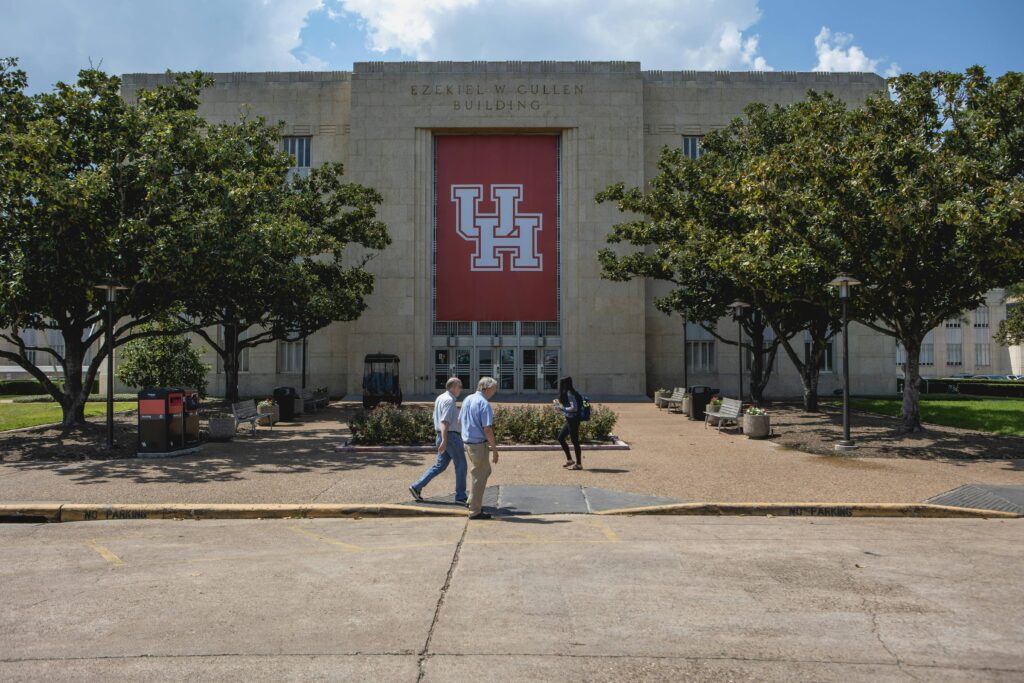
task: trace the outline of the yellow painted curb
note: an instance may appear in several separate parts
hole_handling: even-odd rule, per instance
[[[930,518],[1020,518],[1018,513],[929,504],[801,503],[767,503],[763,502],[741,503],[685,503],[643,507],[610,509],[593,513],[599,515],[663,515],[746,516],[811,517],[907,517]]]
[[[303,518],[386,517],[462,517],[468,516],[468,511],[456,509],[443,509],[391,504],[370,505],[354,504],[112,504],[108,505],[86,504],[64,504],[60,510],[59,522],[135,519],[258,519]]]
[[[62,503],[13,503],[15,504],[0,504],[0,520],[13,520],[59,522]]]

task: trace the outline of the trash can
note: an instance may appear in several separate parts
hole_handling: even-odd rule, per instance
[[[181,389],[163,388],[141,390],[138,395],[138,454],[143,457],[147,455],[163,455],[172,454],[185,448],[184,403],[185,392]]]
[[[703,385],[694,385],[686,388],[691,397],[689,419],[694,420],[705,420],[705,410],[709,402],[712,395],[716,394],[719,390]]]
[[[283,421],[291,421],[295,419],[295,400],[299,395],[294,387],[276,387],[273,392],[273,396],[275,403],[279,406],[280,418]]]

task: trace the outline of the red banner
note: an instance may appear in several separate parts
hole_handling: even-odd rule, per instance
[[[557,321],[557,138],[553,136],[437,136],[436,141],[436,320],[500,321],[504,320]]]

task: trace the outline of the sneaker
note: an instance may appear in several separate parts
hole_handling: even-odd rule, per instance
[[[468,506],[468,499],[455,499],[455,503],[459,505],[463,505]]]
[[[493,518],[489,513],[481,512],[469,516],[469,520],[489,520]]]
[[[409,486],[409,490],[415,500],[420,502],[424,501],[420,491],[413,486]]]

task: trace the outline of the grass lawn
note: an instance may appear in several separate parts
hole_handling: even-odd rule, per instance
[[[62,412],[60,406],[54,402],[48,403],[0,403],[0,431],[52,423],[61,422]],[[86,416],[106,415],[106,402],[91,402],[86,404],[85,409]],[[114,402],[115,411],[123,411],[133,409],[138,405],[134,402]]]
[[[1001,434],[1024,437],[1024,399],[1010,399],[956,396],[941,396],[921,396],[920,409],[922,420],[929,423]],[[902,403],[900,399],[851,398],[851,408],[894,416],[900,415]]]

